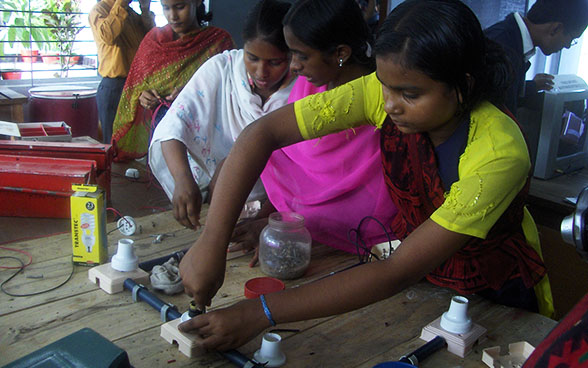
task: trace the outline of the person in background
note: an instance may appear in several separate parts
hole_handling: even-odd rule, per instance
[[[112,127],[122,90],[133,59],[141,41],[148,31],[155,26],[154,15],[150,10],[150,0],[140,0],[141,16],[129,7],[132,0],[100,0],[92,9],[89,14],[89,23],[97,46],[98,60],[98,73],[103,77],[98,87],[96,96],[99,118],[102,129],[102,142],[111,143]]]
[[[226,51],[211,58],[201,66],[180,93],[167,113],[155,129],[149,152],[149,165],[172,202],[174,217],[182,224],[190,228],[198,228],[200,211],[203,198],[219,166],[228,154],[234,142],[244,127],[265,114],[285,104],[293,84],[293,78],[289,71],[289,52],[283,36],[281,21],[290,7],[289,3],[273,0],[260,0],[246,18],[243,33],[244,49]],[[251,194],[251,201],[267,197],[260,182]]]
[[[542,73],[537,74],[533,80],[526,81],[526,73],[530,66],[530,58],[535,54],[537,46],[546,55],[550,55],[575,44],[586,28],[588,23],[588,0],[569,0],[565,1],[551,0],[537,0],[525,16],[518,13],[513,13],[509,15],[502,21],[491,26],[485,30],[486,36],[503,46],[512,67],[512,83],[507,90],[506,107],[516,116],[518,106],[522,106],[525,101],[542,90],[550,90],[553,86],[553,75]]]
[[[359,235],[366,248],[388,240],[386,228],[397,211],[387,192],[382,170],[379,146],[380,134],[371,127],[364,126],[280,149],[273,153],[261,177],[269,199],[255,222],[243,221],[235,230],[230,251],[257,247],[261,230],[267,223],[267,214],[276,211],[295,212],[302,215],[314,241],[350,252],[366,252],[363,248],[358,249],[348,238],[349,229],[357,228]],[[354,0],[302,0],[295,2],[283,21],[285,38],[292,55],[290,69],[299,76],[287,102],[293,102],[311,94],[332,89],[375,70],[375,60],[372,54],[372,36]],[[358,228],[360,223],[368,215],[381,223],[368,219]],[[252,266],[257,261],[254,256]]]
[[[390,226],[403,243],[387,259],[363,264],[308,284],[240,302],[232,306],[207,312],[179,325],[179,329],[203,336],[202,348],[224,350],[242,345],[268,327],[278,324],[344,313],[389,297],[424,278],[436,285],[464,294],[476,293],[494,302],[551,314],[553,307],[545,266],[541,258],[537,228],[524,205],[529,179],[530,160],[524,139],[516,123],[496,106],[502,106],[507,77],[507,61],[498,45],[486,39],[476,15],[460,0],[408,0],[397,6],[382,25],[375,44],[376,72],[328,91],[310,96],[265,115],[242,132],[222,168],[208,214],[209,219],[200,236],[181,261],[180,270],[185,290],[200,307],[209,304],[223,282],[226,264],[226,250],[239,213],[248,193],[274,149],[364,124],[380,128],[383,170],[391,197],[399,211]]]
[[[377,29],[379,24],[379,7],[378,0],[356,0],[356,1],[360,8],[364,17],[364,18],[368,25],[371,31],[374,35],[377,33]]]
[[[113,127],[113,139],[118,147],[116,160],[120,161],[139,158],[147,153],[153,128],[161,119],[170,105],[198,68],[211,57],[226,50],[234,49],[234,43],[229,33],[217,27],[207,26],[203,23],[210,21],[212,14],[204,11],[201,0],[161,0],[163,11],[168,23],[165,27],[153,28],[143,40],[134,59],[122,93]]]

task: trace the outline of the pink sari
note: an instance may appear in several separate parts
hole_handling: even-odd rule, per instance
[[[349,130],[286,147],[273,153],[261,177],[269,199],[278,211],[294,211],[304,216],[306,225],[315,241],[349,252],[356,252],[355,244],[348,240],[348,230],[357,227],[365,216],[373,216],[383,224],[385,229],[373,220],[366,220],[361,226],[361,237],[368,247],[388,240],[384,230],[390,231],[390,225],[397,212],[397,208],[391,200],[384,179],[380,151],[380,133],[370,126],[363,126],[354,130]],[[288,102],[293,102],[306,96],[326,90],[326,86],[316,87],[309,83],[305,78],[299,77],[291,92]],[[396,239],[395,234],[390,234],[392,239]]]

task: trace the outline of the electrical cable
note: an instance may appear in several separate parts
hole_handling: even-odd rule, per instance
[[[137,226],[133,223],[127,218],[127,216],[122,215],[122,213],[114,208],[110,207],[107,207],[106,210],[108,210],[114,213],[119,218],[115,218],[115,221],[119,222],[121,218],[130,228]],[[125,226],[126,225],[121,222],[120,224],[117,223],[118,226],[114,229],[110,230],[107,234],[108,235],[117,230],[119,230]],[[125,236],[125,232],[121,230],[121,234],[122,232]]]
[[[28,257],[28,261],[26,264],[22,263],[22,266],[11,267],[9,266],[0,266],[0,269],[19,269],[24,268],[28,266],[32,263],[32,255],[29,253],[25,251],[13,248],[5,247],[0,245],[0,249],[2,249],[10,251],[18,252],[27,256]]]
[[[120,224],[122,225],[118,226],[111,230],[107,232],[107,235],[109,235],[117,230],[118,230],[123,227],[124,224]]]
[[[75,271],[75,266],[72,262],[72,270],[66,280],[54,287],[44,290],[32,293],[16,294],[9,292],[5,289],[5,285],[21,272],[23,272],[26,266],[24,262],[20,259],[16,257],[12,256],[0,256],[0,259],[13,259],[18,261],[21,263],[21,267],[17,267],[18,269],[14,274],[0,284],[0,290],[6,294],[13,297],[24,297],[37,295],[52,291],[66,284],[72,277]]]
[[[367,246],[366,243],[361,235],[361,228],[365,221],[370,220],[374,221],[383,229],[388,241],[389,247],[389,253],[387,254],[391,254],[394,250],[392,246],[392,240],[391,235],[384,224],[376,218],[372,216],[366,216],[361,219],[357,227],[349,230],[347,235],[350,242],[355,245],[357,254],[359,259],[359,263],[367,263],[373,258],[380,260],[378,256],[371,251],[371,247]],[[354,241],[352,238],[352,234],[355,234],[356,238]]]
[[[13,243],[17,243],[25,241],[38,239],[46,237],[51,237],[51,236],[67,234],[72,233],[69,231],[63,231],[65,232],[60,232],[48,234],[39,235],[35,236],[24,237],[16,239],[8,240],[9,241],[0,242],[0,245]]]

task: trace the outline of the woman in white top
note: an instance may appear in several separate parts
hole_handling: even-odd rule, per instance
[[[226,51],[211,58],[200,67],[179,95],[155,130],[149,152],[149,162],[151,169],[172,201],[174,216],[178,222],[190,228],[198,228],[199,216],[204,193],[213,179],[215,173],[230,150],[239,133],[251,122],[285,104],[293,84],[293,79],[289,71],[289,56],[282,30],[282,19],[291,4],[275,0],[261,0],[248,15],[243,32],[244,49]],[[260,181],[250,194],[250,200],[263,198],[265,194]]]

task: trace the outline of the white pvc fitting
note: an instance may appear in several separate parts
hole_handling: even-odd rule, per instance
[[[254,358],[258,363],[265,364],[266,367],[279,367],[285,363],[286,359],[285,354],[281,350],[281,336],[275,333],[266,333],[263,337],[262,341],[261,348],[254,353]]]
[[[181,315],[180,321],[183,322],[187,321],[188,320],[192,318],[189,315],[189,311],[187,311],[185,312]]]
[[[138,258],[135,254],[133,245],[134,241],[130,239],[120,239],[118,242],[117,253],[112,257],[111,264],[112,268],[118,271],[127,272],[136,270],[138,267]]]
[[[452,297],[449,310],[442,315],[440,325],[446,331],[456,334],[461,334],[469,332],[472,324],[471,319],[467,316],[467,311],[469,300],[461,295]]]

